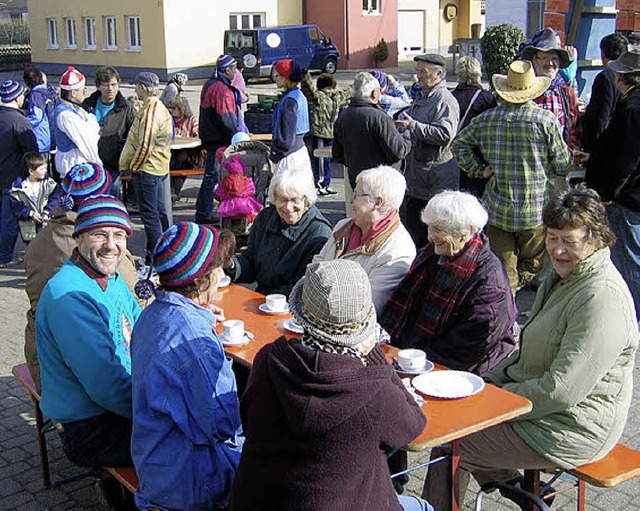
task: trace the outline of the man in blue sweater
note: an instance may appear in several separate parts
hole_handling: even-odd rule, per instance
[[[53,420],[60,435],[64,453],[73,462],[84,467],[131,466],[130,441],[132,422],[130,341],[132,329],[140,313],[139,306],[116,268],[126,253],[127,239],[132,233],[130,221],[123,203],[109,195],[96,195],[86,199],[79,207],[73,235],[78,245],[71,256],[43,290],[36,315],[36,341],[41,374],[42,392],[41,408],[44,415]]]

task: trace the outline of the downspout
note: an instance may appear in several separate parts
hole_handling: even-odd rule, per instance
[[[346,59],[347,63],[350,59],[349,42],[349,0],[345,0],[345,14],[344,35],[345,47]],[[348,64],[346,67],[349,68]]]

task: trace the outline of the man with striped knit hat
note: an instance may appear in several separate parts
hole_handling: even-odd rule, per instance
[[[73,233],[77,246],[57,274],[50,279],[41,294],[36,313],[36,340],[42,387],[41,409],[54,423],[60,435],[64,453],[74,463],[84,467],[131,466],[130,442],[132,413],[130,340],[133,327],[140,314],[140,308],[117,268],[126,253],[127,239],[133,232],[124,204],[110,195],[94,195],[85,199],[78,209]]]

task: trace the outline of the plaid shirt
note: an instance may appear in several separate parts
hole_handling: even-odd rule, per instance
[[[520,105],[505,102],[497,107],[484,112],[472,120],[468,127],[460,133],[451,146],[459,167],[471,177],[481,177],[485,167],[490,164],[495,174],[488,182],[485,191],[484,200],[489,213],[489,224],[507,232],[517,232],[534,228],[542,224],[542,210],[548,197],[549,189],[548,177],[552,174],[561,175],[567,172],[570,161],[568,149],[562,138],[561,127],[556,117],[550,112],[539,107],[531,101]]]
[[[581,127],[580,118],[576,96],[574,90],[568,85],[564,83],[558,85],[552,84],[543,94],[533,101],[542,108],[551,112],[557,117],[563,129],[563,137],[572,150],[580,147]]]

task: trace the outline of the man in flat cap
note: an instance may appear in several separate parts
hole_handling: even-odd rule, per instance
[[[418,250],[427,244],[427,231],[421,220],[421,212],[431,198],[437,193],[446,189],[457,189],[459,185],[459,172],[449,146],[456,133],[459,120],[459,107],[455,98],[447,89],[445,79],[446,75],[445,60],[442,56],[435,54],[424,54],[414,57],[419,84],[421,88],[408,112],[401,114],[395,124],[401,129],[407,130],[412,142],[412,148],[408,158],[406,175],[408,190],[400,212],[402,220],[413,239]]]
[[[171,153],[170,146],[173,134],[173,123],[171,115],[158,97],[159,85],[159,77],[153,72],[139,72],[134,82],[136,95],[144,103],[133,122],[119,160],[120,169],[132,173],[132,183],[140,211],[140,216],[144,227],[147,240],[145,262],[149,265],[151,255],[159,237],[170,225],[164,202],[163,183],[168,178]]]

